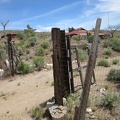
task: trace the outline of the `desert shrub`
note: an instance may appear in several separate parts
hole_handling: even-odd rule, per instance
[[[110,57],[106,55],[105,54],[104,58],[107,59]]]
[[[30,47],[30,43],[28,42],[27,42],[23,45],[27,48],[29,48]]]
[[[28,39],[28,42],[29,46],[33,46],[31,47],[35,46],[36,42],[36,38],[34,37],[32,37]]]
[[[116,38],[115,37],[111,38],[108,40],[107,47],[109,46],[113,48],[111,49],[115,49],[113,50],[120,52],[120,38]]]
[[[35,57],[33,60],[33,62],[38,69],[38,71],[42,70],[42,69],[44,66],[44,58],[40,56],[39,57]]]
[[[109,62],[105,59],[103,59],[98,62],[98,66],[109,67],[110,67],[110,66]]]
[[[17,34],[17,38],[20,40],[24,40],[25,38],[25,34],[22,32],[18,32]]]
[[[49,99],[48,102],[55,102],[55,97],[53,97]]]
[[[4,56],[6,55],[6,51],[4,49],[0,49],[0,59],[3,59],[4,61]]]
[[[25,43],[26,42],[22,40],[20,41],[16,44],[20,47],[24,45]]]
[[[18,49],[18,54],[19,56],[23,55],[23,50],[22,49]]]
[[[31,113],[31,117],[35,119],[35,120],[39,120],[39,119],[43,118],[43,112],[41,108],[37,107],[36,107],[32,109]]]
[[[120,83],[120,69],[111,69],[108,74],[107,76],[107,80],[110,81],[114,82],[119,81]]]
[[[31,28],[30,25],[25,26],[28,28],[23,30],[25,31],[24,32],[26,36],[26,38],[34,37],[36,33],[35,34],[35,29]]]
[[[104,85],[105,90],[108,90],[109,86],[108,85]]]
[[[101,100],[101,105],[105,107],[110,110],[112,110],[116,105],[119,100],[119,96],[117,95],[113,95],[109,93],[108,94],[104,96]]]
[[[26,49],[26,54],[29,54],[30,52],[30,50],[28,49]]]
[[[88,57],[88,54],[87,50],[79,50],[79,58],[81,62],[85,61]]]
[[[72,36],[72,38],[73,40],[78,41],[82,40],[82,37],[79,35],[76,35]]]
[[[25,74],[29,73],[30,71],[30,66],[29,65],[24,63],[20,61],[17,65],[17,69],[20,73]]]
[[[110,46],[110,44],[108,40],[105,40],[103,43],[103,47],[106,48]]]
[[[82,40],[81,39],[80,44],[87,46],[88,46],[88,42],[86,40]]]
[[[28,55],[27,57],[26,55],[25,60],[28,61],[29,59]]]
[[[105,50],[104,55],[111,56],[112,54],[112,49],[109,47]]]
[[[2,47],[4,46],[0,45],[0,49],[4,48]]]
[[[37,50],[36,48],[35,54],[38,56],[44,56],[45,52],[46,51],[42,48],[38,48]]]
[[[112,62],[112,64],[116,65],[117,63],[118,65],[119,61],[118,59],[114,59]]]
[[[33,46],[31,47],[35,46],[35,41],[29,41],[29,46]]]
[[[94,35],[89,35],[88,38],[88,42],[91,43],[93,42]]]
[[[49,44],[48,42],[42,42],[41,45],[41,47],[45,49],[48,48]]]

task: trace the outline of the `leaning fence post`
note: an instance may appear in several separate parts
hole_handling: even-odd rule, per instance
[[[85,116],[86,112],[87,104],[88,101],[90,88],[91,82],[92,77],[95,64],[96,60],[96,54],[97,54],[96,52],[98,48],[97,49],[98,45],[98,37],[101,23],[101,19],[99,18],[98,17],[96,24],[94,36],[93,42],[91,48],[90,54],[89,57],[88,66],[86,72],[85,80],[83,89],[82,96],[79,108],[78,109],[77,120],[85,120]]]

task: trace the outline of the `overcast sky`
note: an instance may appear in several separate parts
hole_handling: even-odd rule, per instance
[[[26,28],[27,24],[28,24],[33,28],[38,30],[36,31],[50,31],[52,27],[58,27],[62,29],[67,29],[68,27],[72,27],[77,28],[82,27],[86,29],[91,29],[95,27],[96,19],[98,18],[102,18],[102,20],[101,29],[105,29],[110,25],[115,25],[120,24],[120,0],[0,0],[0,21],[1,23],[5,23],[9,18],[10,20],[9,22],[5,29],[14,30],[22,30]],[[1,24],[0,25],[0,30],[4,29],[3,28]]]

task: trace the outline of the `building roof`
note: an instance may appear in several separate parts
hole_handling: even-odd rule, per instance
[[[72,31],[66,34],[67,35],[75,35],[79,34],[82,35],[86,35],[87,33],[85,29],[83,28],[79,28],[77,29]]]
[[[89,34],[94,35],[94,32],[90,30],[86,30],[83,28],[79,28],[77,29],[72,31],[66,34],[66,36],[71,35],[69,36],[76,35],[87,35],[87,33],[91,33]],[[101,34],[101,36],[105,34],[106,33],[101,32],[103,33],[99,33],[100,36]]]

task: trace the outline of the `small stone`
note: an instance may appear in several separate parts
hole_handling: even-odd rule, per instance
[[[88,114],[92,116],[93,114],[93,112],[91,112]]]
[[[91,108],[87,108],[86,111],[88,113],[92,112],[92,109]]]
[[[95,119],[95,116],[93,115],[88,118],[92,119]]]
[[[56,103],[54,102],[47,102],[46,106],[47,108],[48,109]]]
[[[51,107],[50,106],[49,110],[52,117],[52,120],[66,120],[66,116],[67,112],[66,107],[62,106],[58,106],[56,105]]]

